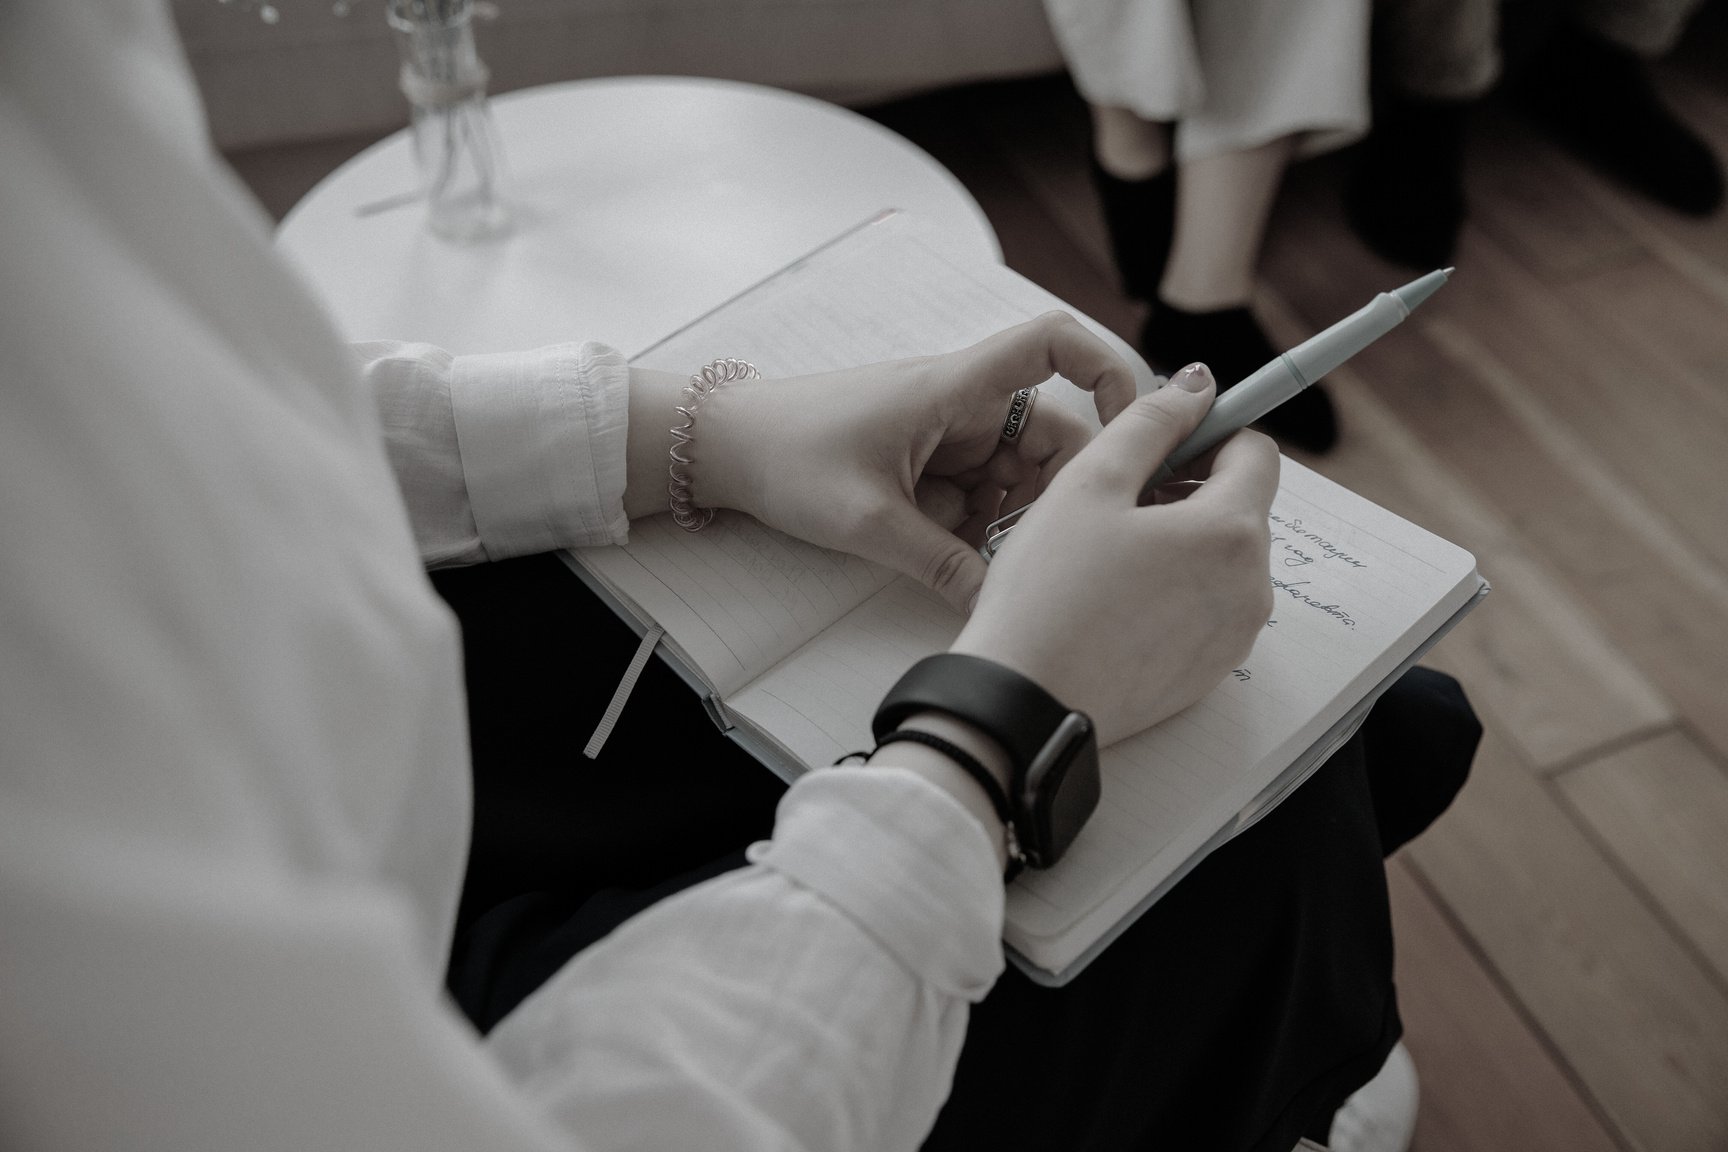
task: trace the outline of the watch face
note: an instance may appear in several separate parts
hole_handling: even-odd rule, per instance
[[[1069,713],[1027,770],[1022,795],[1023,810],[1030,818],[1030,843],[1021,844],[1032,867],[1047,868],[1060,859],[1098,805],[1101,793],[1100,773],[1095,739],[1091,723],[1083,713]]]

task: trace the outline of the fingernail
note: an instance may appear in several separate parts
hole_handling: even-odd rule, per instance
[[[1171,382],[1183,389],[1192,392],[1202,392],[1212,384],[1213,378],[1209,368],[1203,363],[1195,362],[1181,369],[1171,378]]]
[[[968,617],[974,612],[981,595],[981,588],[972,594],[967,603],[966,608],[966,613]]]

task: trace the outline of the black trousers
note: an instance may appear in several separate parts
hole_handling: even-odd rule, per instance
[[[1010,969],[973,1014],[953,1090],[927,1142],[928,1149],[1289,1149],[1304,1134],[1324,1140],[1333,1110],[1376,1071],[1401,1033],[1392,979],[1392,942],[1382,858],[1428,825],[1461,788],[1481,730],[1455,681],[1420,669],[1385,696],[1361,731],[1276,811],[1207,859],[1066,988],[1044,989]],[[575,953],[663,896],[742,864],[743,846],[768,834],[781,783],[719,734],[689,690],[652,660],[599,761],[580,755],[637,640],[551,556],[438,573],[434,581],[463,626],[475,779],[474,839],[448,979],[454,998],[480,1029],[487,1030]]]

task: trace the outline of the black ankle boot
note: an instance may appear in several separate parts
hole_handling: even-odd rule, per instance
[[[1556,141],[1590,165],[1624,185],[1680,212],[1701,216],[1715,212],[1724,200],[1722,164],[1706,143],[1665,106],[1650,79],[1647,63],[1634,53],[1573,25],[1562,25],[1513,85],[1519,100],[1554,136]]]
[[[1092,178],[1100,199],[1116,266],[1127,296],[1150,301],[1155,297],[1170,250],[1174,228],[1176,178],[1173,166],[1167,166],[1162,173],[1140,180],[1124,180],[1105,171],[1094,158],[1091,163]]]
[[[1465,212],[1463,173],[1468,102],[1421,101],[1388,95],[1375,103],[1374,127],[1357,152],[1345,196],[1346,215],[1354,231],[1372,251],[1384,259],[1425,271],[1450,264]]]
[[[1195,360],[1207,363],[1223,392],[1275,358],[1277,353],[1246,306],[1206,312],[1188,312],[1155,300],[1141,334],[1141,350],[1155,369],[1168,374]],[[1260,428],[1292,445],[1313,453],[1324,453],[1336,443],[1338,432],[1336,413],[1319,381],[1260,420]]]

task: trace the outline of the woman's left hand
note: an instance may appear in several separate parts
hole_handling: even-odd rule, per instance
[[[1134,400],[1132,371],[1108,346],[1066,313],[1052,312],[954,353],[896,361],[802,378],[733,382],[707,396],[697,414],[691,489],[699,506],[735,508],[794,536],[881,563],[920,580],[961,611],[969,611],[987,569],[976,549],[985,526],[1003,512],[1029,502],[1092,437],[1087,424],[1055,404],[1037,405],[1018,440],[1006,444],[1000,439],[1013,393],[1059,375],[1093,394],[1101,422],[1107,422]]]

